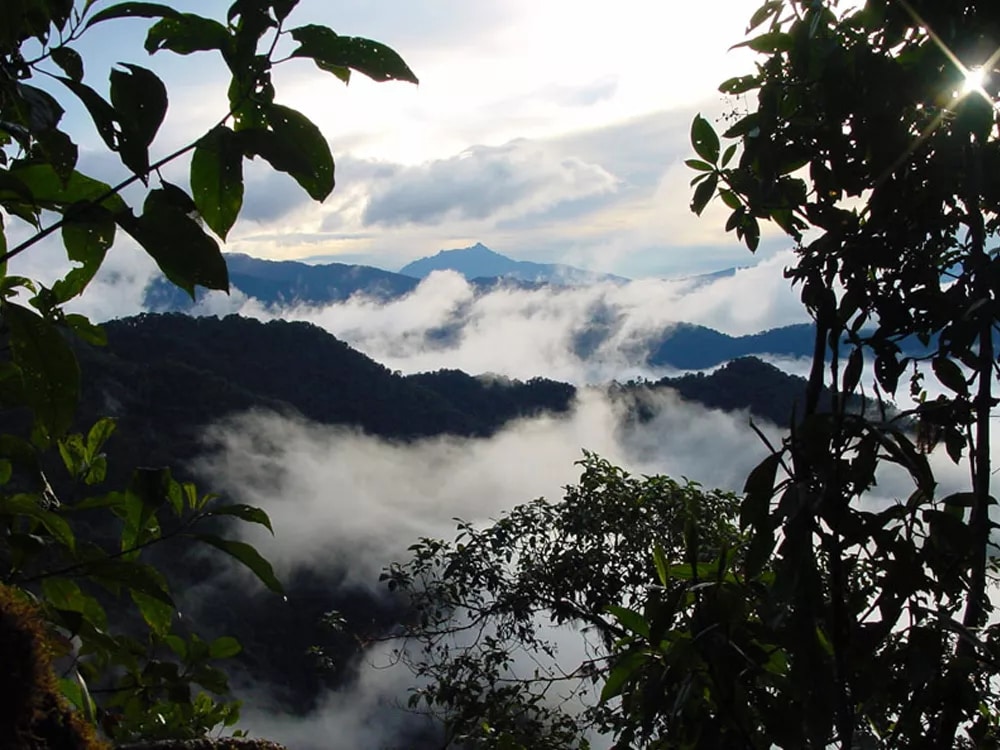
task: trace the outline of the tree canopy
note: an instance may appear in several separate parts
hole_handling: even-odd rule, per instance
[[[725,228],[756,252],[765,223],[777,228],[795,249],[795,263],[785,272],[814,321],[812,367],[807,392],[785,438],[747,478],[738,509],[739,546],[718,551],[701,567],[703,524],[694,524],[682,549],[657,547],[666,529],[645,531],[648,594],[637,608],[622,602],[578,614],[579,625],[610,613],[623,633],[612,646],[612,669],[602,674],[604,703],[623,718],[613,729],[618,747],[984,747],[997,745],[1000,707],[996,690],[999,630],[989,594],[995,579],[990,425],[998,370],[993,336],[998,322],[997,230],[1000,226],[1000,143],[996,105],[1000,87],[1000,9],[985,1],[877,0],[845,5],[832,0],[766,0],[751,18],[744,46],[759,53],[755,72],[721,83],[734,104],[722,134],[702,115],[692,121],[693,212],[718,199],[731,211]],[[968,486],[941,493],[929,454],[937,447],[969,470]],[[902,496],[881,498],[879,480],[893,472],[907,476],[913,489]],[[907,387],[915,407],[893,412],[883,402]],[[859,394],[877,399],[861,410],[849,408]],[[923,350],[900,346],[915,336]]]
[[[82,315],[66,313],[62,307],[85,291],[121,231],[148,253],[169,280],[193,296],[196,286],[228,290],[228,274],[220,248],[242,210],[244,160],[259,158],[292,177],[311,198],[321,202],[334,188],[334,160],[324,136],[306,116],[280,103],[271,77],[275,66],[307,61],[346,83],[355,71],[378,81],[417,79],[394,50],[369,39],[339,35],[325,26],[291,24],[297,0],[236,0],[220,18],[179,11],[165,3],[127,2],[98,6],[94,0],[11,0],[0,7],[0,369],[0,404],[7,420],[0,441],[0,577],[13,599],[34,600],[47,623],[46,645],[68,664],[58,685],[65,698],[115,740],[163,736],[196,736],[237,719],[238,704],[218,700],[228,685],[216,662],[238,653],[241,645],[227,636],[206,642],[180,623],[166,572],[147,561],[148,549],[169,542],[199,543],[233,557],[276,593],[282,590],[269,564],[250,545],[223,537],[225,518],[271,526],[267,515],[257,508],[225,502],[173,478],[167,468],[137,468],[127,488],[104,487],[109,458],[104,449],[116,426],[102,418],[79,435],[70,433],[81,392],[81,376],[70,338],[101,345],[105,334]],[[97,25],[133,23],[135,18],[146,24],[145,49],[150,54],[219,54],[231,77],[216,123],[184,146],[165,153],[157,138],[169,106],[167,86],[151,68],[126,60],[96,76],[76,43]],[[87,112],[106,151],[116,156],[130,176],[113,185],[78,170],[77,135],[64,129],[63,116],[71,99]],[[58,235],[66,251],[66,265],[52,285],[8,273],[8,261]],[[36,718],[24,715],[1,729],[12,744],[38,741]],[[165,180],[160,168],[186,158],[190,180],[183,186]]]

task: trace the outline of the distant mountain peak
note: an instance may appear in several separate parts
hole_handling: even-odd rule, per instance
[[[479,241],[472,246],[461,248],[440,250],[437,254],[419,259],[404,266],[398,273],[421,279],[435,271],[448,270],[458,272],[468,280],[488,278],[504,278],[533,283],[547,283],[563,285],[580,285],[605,281],[627,282],[625,278],[578,268],[568,265],[539,263],[515,260],[494,251]]]

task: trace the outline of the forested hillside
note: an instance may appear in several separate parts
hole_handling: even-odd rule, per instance
[[[234,316],[223,318],[149,314],[107,323],[108,346],[78,348],[87,386],[81,425],[108,414],[119,421],[111,445],[115,459],[109,467],[109,484],[122,484],[133,466],[170,466],[179,476],[188,476],[188,463],[205,450],[201,440],[204,429],[214,421],[251,409],[271,410],[328,425],[342,425],[381,437],[408,440],[444,434],[477,438],[492,435],[511,419],[569,411],[577,394],[575,386],[541,378],[521,382],[448,370],[405,376],[392,372],[312,324],[280,321],[265,322]],[[284,583],[288,601],[282,602],[264,591],[238,600],[222,594],[200,599],[200,616],[209,632],[233,633],[245,644],[240,668],[267,687],[291,710],[307,711],[321,683],[338,684],[354,672],[357,644],[350,632],[332,640],[320,623],[323,613],[334,608],[344,613],[353,627],[380,630],[402,615],[387,601],[343,584],[344,570],[300,570]],[[737,360],[715,372],[616,386],[610,391],[642,419],[641,391],[674,388],[684,399],[722,410],[747,410],[758,419],[784,422],[804,388],[804,381],[756,359]],[[204,585],[224,572],[202,561],[183,564],[171,560],[181,578]],[[323,676],[303,645],[323,640],[339,658],[337,669]]]

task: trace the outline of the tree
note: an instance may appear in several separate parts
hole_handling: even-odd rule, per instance
[[[747,536],[737,555],[692,545],[713,562],[687,567],[692,544],[646,557],[648,596],[626,611],[607,609],[620,633],[602,692],[605,706],[618,709],[617,747],[994,747],[1000,740],[1000,701],[996,689],[1000,636],[988,592],[995,579],[990,419],[996,400],[1000,205],[1000,138],[996,103],[1000,87],[1000,9],[981,0],[874,0],[841,8],[835,0],[768,0],[752,16],[744,45],[761,54],[754,73],[724,81],[720,91],[738,98],[722,138],[701,115],[691,125],[694,212],[719,198],[731,211],[726,227],[755,252],[764,222],[772,222],[793,242],[797,260],[787,273],[815,322],[814,354],[804,407],[791,422],[789,434],[748,476],[739,506],[739,527]],[[928,455],[938,446],[970,472],[968,486],[941,493]],[[909,477],[913,491],[903,497],[879,498],[879,481],[892,471]],[[885,407],[908,377],[914,407],[896,412]],[[880,405],[853,412],[847,404],[867,391]],[[901,341],[916,336],[928,353],[904,356]],[[828,406],[819,398],[825,384],[832,392]],[[582,622],[600,610],[579,613]]]
[[[396,52],[375,41],[338,35],[322,25],[289,26],[297,0],[235,0],[222,20],[178,11],[163,3],[123,2],[98,9],[94,0],[10,0],[0,10],[0,222],[0,329],[4,346],[0,364],[0,404],[8,420],[0,441],[0,577],[16,598],[36,600],[70,664],[60,684],[64,693],[91,721],[100,721],[114,739],[164,735],[196,735],[236,720],[238,704],[219,703],[210,695],[226,693],[226,677],[213,663],[241,650],[235,639],[223,637],[208,643],[179,627],[166,573],[148,562],[148,550],[169,540],[204,543],[237,559],[273,590],[281,591],[269,564],[250,545],[220,537],[217,519],[234,518],[271,527],[260,509],[224,503],[172,478],[167,468],[139,469],[123,492],[102,488],[108,461],[104,448],[115,426],[103,419],[80,434],[71,433],[81,380],[69,336],[101,345],[104,333],[81,315],[64,313],[63,306],[83,293],[121,229],[154,259],[166,277],[192,295],[196,286],[228,290],[227,267],[219,248],[239,215],[243,198],[242,161],[259,157],[291,177],[314,199],[321,202],[334,188],[334,161],[322,133],[303,115],[277,102],[271,76],[274,67],[304,58],[346,83],[354,70],[379,81],[417,79]],[[156,137],[168,109],[167,87],[152,70],[123,62],[109,72],[109,97],[95,88],[74,45],[94,25],[149,18],[145,47],[149,54],[211,52],[221,55],[232,79],[216,125],[191,143],[162,157],[156,153]],[[83,104],[106,148],[120,159],[131,175],[117,185],[106,184],[77,170],[78,147],[62,128],[63,102],[71,98]],[[69,261],[61,278],[50,286],[7,273],[7,262],[59,231]],[[190,155],[190,188],[166,182],[159,168]],[[11,225],[26,222],[34,232],[18,245],[7,246]],[[126,593],[134,605],[134,617],[124,617],[118,599]],[[123,198],[126,187],[143,193],[141,209]]]
[[[453,543],[424,538],[410,548],[413,557],[405,564],[392,564],[381,578],[409,604],[410,613],[399,630],[388,635],[396,647],[395,656],[415,674],[421,686],[410,695],[410,708],[427,710],[443,722],[448,743],[466,747],[586,748],[590,731],[627,733],[627,718],[618,708],[600,703],[600,684],[616,679],[610,669],[610,649],[639,619],[649,593],[649,581],[660,574],[657,596],[676,599],[679,609],[688,609],[680,600],[689,583],[714,574],[722,559],[739,558],[741,535],[736,526],[737,497],[729,493],[705,490],[691,481],[681,484],[665,476],[636,477],[586,452],[579,483],[568,487],[560,503],[541,499],[516,507],[483,530],[463,522]],[[558,647],[569,638],[574,647],[569,656]],[[667,578],[669,560],[676,561]]]
[[[835,2],[767,1],[752,17],[750,31],[765,28],[742,44],[762,54],[755,73],[723,82],[723,93],[755,96],[753,107],[734,113],[725,150],[710,122],[698,116],[692,126],[695,213],[717,196],[732,212],[726,226],[755,251],[762,221],[772,221],[795,242],[796,264],[787,271],[815,322],[815,352],[805,408],[784,442],[748,476],[740,519],[751,535],[744,569],[731,571],[750,598],[738,609],[715,610],[720,587],[696,595],[707,612],[689,635],[705,644],[697,658],[711,677],[700,694],[677,701],[666,672],[678,654],[676,643],[635,632],[619,644],[620,663],[634,666],[618,690],[636,723],[665,722],[655,746],[684,747],[709,729],[708,714],[730,727],[724,746],[749,747],[901,747],[993,746],[998,742],[997,653],[999,628],[990,618],[991,547],[990,420],[995,401],[998,257],[995,239],[1000,213],[1000,158],[996,103],[1000,11],[991,3],[870,0],[862,6],[840,10]],[[896,394],[900,379],[909,371],[918,439],[883,412],[852,415],[843,406],[859,390],[869,362],[877,394]],[[940,498],[927,454],[941,441],[951,459],[969,467],[969,487]],[[732,672],[713,673],[721,654],[739,653],[741,695],[750,711],[733,714],[719,700],[705,716],[693,711],[704,699],[727,695]],[[913,493],[882,506],[870,500],[887,461],[903,469],[913,482]],[[913,335],[931,350],[927,357],[902,356],[899,341]],[[820,410],[817,397],[824,380],[836,392],[832,409]],[[734,635],[753,627],[757,649],[747,650]],[[945,395],[929,397],[922,385],[931,376]],[[645,616],[654,622],[663,609],[653,606]]]

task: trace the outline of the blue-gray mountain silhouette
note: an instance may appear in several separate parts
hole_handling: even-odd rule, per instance
[[[435,255],[419,259],[404,266],[398,273],[408,276],[423,279],[433,271],[452,270],[461,274],[467,279],[498,278],[513,279],[525,282],[564,285],[579,285],[610,281],[623,283],[629,279],[609,274],[595,272],[563,264],[550,264],[514,260],[492,250],[480,242],[470,247],[440,251]]]

